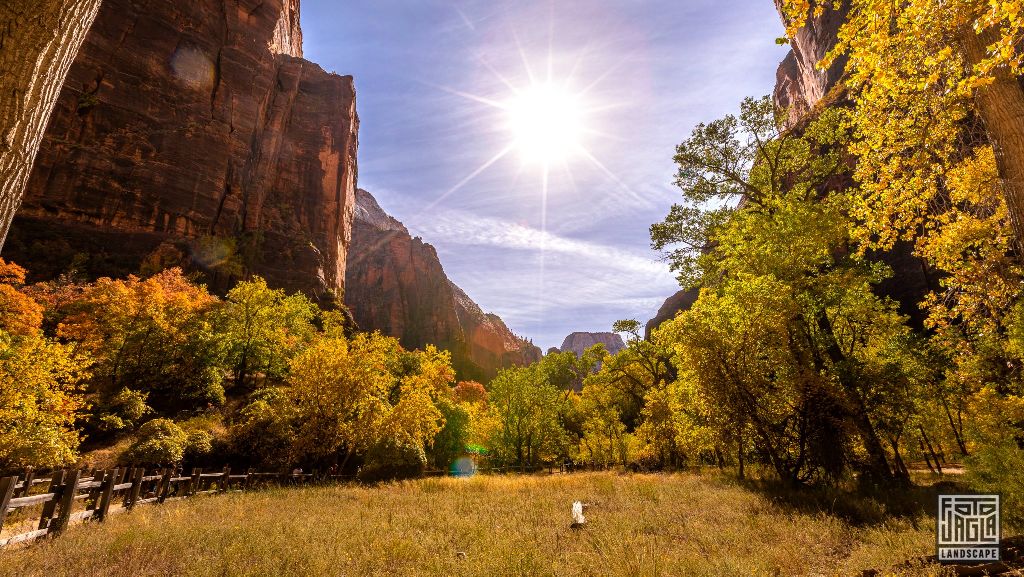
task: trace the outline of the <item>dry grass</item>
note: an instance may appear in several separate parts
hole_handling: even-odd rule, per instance
[[[904,559],[933,552],[933,521],[925,514],[888,518],[877,523],[856,525],[820,511],[794,509],[722,477],[694,475],[623,475],[597,473],[559,476],[446,478],[383,485],[271,490],[257,493],[224,495],[143,507],[99,525],[74,527],[60,539],[0,553],[0,576],[59,575],[145,576],[152,575],[236,576],[245,575],[439,575],[449,577],[464,575],[611,575],[634,576],[679,575],[858,575],[862,568],[885,568]],[[569,530],[571,502],[577,499],[591,503],[585,530]],[[933,574],[935,568],[922,568],[916,575]]]

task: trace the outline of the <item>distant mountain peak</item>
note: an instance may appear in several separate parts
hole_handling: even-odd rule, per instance
[[[616,354],[627,346],[619,334],[611,332],[573,332],[565,338],[560,349],[562,352],[571,351],[575,352],[577,356],[581,356],[585,350],[596,344],[600,343],[604,345],[609,354]]]

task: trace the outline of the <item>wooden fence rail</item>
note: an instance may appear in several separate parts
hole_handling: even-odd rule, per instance
[[[200,495],[226,492],[230,490],[249,490],[270,485],[305,485],[314,482],[336,482],[352,479],[348,476],[289,473],[268,473],[249,470],[243,474],[232,474],[229,466],[220,471],[210,473],[197,468],[186,476],[178,469],[165,468],[148,471],[143,468],[119,468],[86,472],[78,470],[53,472],[48,479],[36,478],[31,470],[22,476],[0,477],[0,548],[17,543],[22,543],[50,535],[58,535],[74,521],[103,521],[112,514],[129,511],[135,506]],[[5,520],[17,510],[41,505],[36,529],[10,536],[1,537]],[[33,486],[47,484],[46,492],[33,494]],[[85,502],[76,512],[75,504],[79,501]]]

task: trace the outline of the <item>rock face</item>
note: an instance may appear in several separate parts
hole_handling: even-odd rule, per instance
[[[354,201],[358,125],[353,79],[328,73],[303,58],[298,0],[190,0],[186,3],[149,0],[106,0],[69,74],[42,146],[4,255],[40,273],[70,254],[80,271],[91,275],[135,272],[144,257],[164,242],[174,245],[194,267],[204,271],[214,290],[222,290],[246,274],[261,274],[274,286],[301,291],[326,302],[343,291]]]
[[[699,295],[699,288],[690,288],[692,289],[681,290],[668,298],[658,311],[656,316],[647,322],[645,328],[645,339],[650,340],[654,329],[664,322],[675,317],[679,311],[688,310],[696,301]]]
[[[613,355],[625,348],[625,344],[621,336],[616,333],[608,332],[574,332],[567,336],[564,340],[560,348],[561,352],[573,351],[577,356],[582,356],[584,351],[594,345],[600,343],[604,345],[608,353]]]
[[[845,56],[836,59],[828,69],[820,70],[817,65],[835,46],[838,40],[838,32],[849,11],[849,3],[842,2],[838,7],[827,6],[821,15],[811,19],[797,33],[795,38],[791,40],[791,50],[779,66],[777,72],[777,81],[773,96],[776,106],[788,112],[788,124],[792,125],[814,107],[841,78],[847,61]],[[816,0],[811,1],[812,6],[818,4]]]
[[[498,316],[485,313],[457,286],[448,279],[433,247],[419,238],[413,238],[403,224],[386,213],[369,192],[359,189],[356,193],[356,205],[350,258],[346,275],[345,301],[362,330],[376,330],[399,339],[406,348],[421,348],[429,343],[452,352],[454,366],[462,379],[487,380],[500,368],[531,363],[542,357],[539,348],[512,333]]]

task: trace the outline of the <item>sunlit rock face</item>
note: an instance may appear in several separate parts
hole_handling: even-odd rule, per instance
[[[582,356],[585,350],[597,344],[604,344],[605,348],[609,354],[615,354],[625,348],[625,344],[621,336],[616,333],[608,332],[573,332],[564,339],[560,348],[561,352],[573,351],[577,356]]]
[[[514,334],[497,315],[484,313],[468,295],[448,279],[433,247],[417,237],[413,238],[403,224],[386,213],[369,192],[357,189],[350,261],[347,268],[345,302],[362,330],[376,330],[397,338],[406,348],[421,348],[430,343],[452,352],[453,363],[461,379],[490,379],[500,368],[538,361],[542,353],[533,344]]]
[[[779,109],[788,111],[787,123],[791,125],[808,112],[837,84],[842,76],[846,62],[845,56],[837,58],[827,69],[819,69],[818,64],[837,44],[839,30],[849,11],[849,3],[843,2],[837,7],[827,6],[819,16],[810,19],[791,40],[791,50],[779,66],[777,72],[777,81],[773,96],[775,104]],[[780,0],[775,0],[781,16]],[[812,5],[818,4],[812,0]]]
[[[55,273],[79,252],[79,271],[89,274],[123,274],[137,270],[140,261],[162,242],[175,244],[219,291],[248,273],[264,275],[271,284],[328,301],[343,290],[354,200],[358,125],[353,78],[330,74],[302,58],[298,0],[196,0],[182,1],[106,0],[69,75],[39,153],[25,198],[4,253],[34,270]]]

